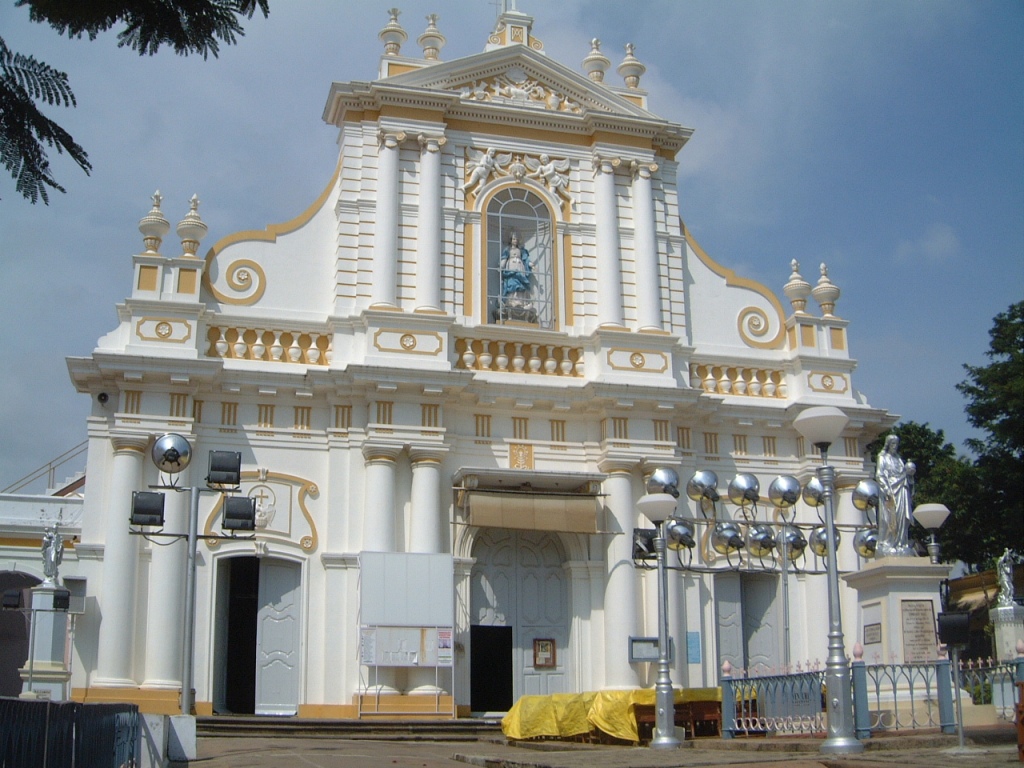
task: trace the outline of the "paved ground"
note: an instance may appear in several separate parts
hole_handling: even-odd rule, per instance
[[[730,743],[714,740],[700,740],[679,750],[665,751],[644,748],[566,744],[552,742],[515,746],[497,742],[475,741],[436,741],[274,737],[201,737],[198,746],[199,759],[189,765],[199,768],[374,768],[464,768],[469,765],[485,768],[672,768],[686,766],[785,766],[789,768],[935,768],[993,768],[997,766],[1020,766],[1012,730],[1008,730],[992,743],[969,744],[961,752],[955,736],[924,735],[892,736],[873,739],[864,753],[854,756],[827,756],[816,752],[818,742],[810,740],[743,740]]]

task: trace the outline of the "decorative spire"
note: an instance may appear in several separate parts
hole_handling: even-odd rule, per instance
[[[161,192],[157,189],[152,196],[153,206],[149,213],[140,220],[138,229],[142,233],[147,253],[157,253],[163,238],[169,231],[170,225],[160,209],[162,198]]]
[[[592,81],[600,83],[604,81],[605,73],[611,65],[611,60],[600,51],[601,40],[594,38],[591,42],[592,47],[590,52],[584,59],[582,65],[584,70]]]
[[[799,273],[799,263],[795,258],[791,262],[792,272],[788,282],[783,287],[784,292],[791,302],[793,309],[795,313],[804,313],[808,296],[811,295],[812,287]]]
[[[428,25],[425,31],[418,37],[417,42],[423,49],[424,58],[431,61],[435,61],[439,59],[439,55],[440,49],[446,44],[446,38],[437,28],[436,23],[438,18],[438,14],[431,14],[426,17]]]
[[[200,242],[207,232],[209,228],[201,219],[198,213],[199,198],[195,193],[190,200],[190,210],[183,220],[178,223],[176,231],[181,241],[183,249],[185,255],[195,256]]]
[[[401,45],[408,39],[408,35],[398,22],[398,17],[400,13],[399,9],[395,8],[391,8],[388,12],[390,16],[389,22],[379,33],[378,37],[384,43],[386,56],[395,56],[399,55]]]
[[[817,284],[812,291],[813,296],[820,306],[825,317],[833,316],[835,304],[841,294],[840,289],[828,278],[828,269],[825,263],[821,263],[820,267],[821,275]]]
[[[646,71],[646,66],[641,63],[634,55],[635,46],[632,42],[625,45],[626,55],[622,62],[618,65],[617,72],[623,78],[627,87],[631,89],[637,89],[639,86],[640,78]]]

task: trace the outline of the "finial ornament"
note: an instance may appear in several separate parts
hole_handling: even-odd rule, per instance
[[[436,25],[437,19],[439,18],[437,14],[429,14],[426,18],[428,22],[426,30],[418,37],[417,42],[422,48],[425,60],[434,61],[439,60],[439,54],[440,50],[446,43],[446,38],[439,30]]]
[[[385,44],[385,56],[397,56],[400,51],[401,45],[408,39],[408,35],[397,20],[401,10],[396,8],[392,8],[388,10],[390,18],[388,23],[379,33],[378,37]]]
[[[599,83],[604,81],[605,73],[611,65],[611,60],[600,51],[601,40],[594,38],[591,42],[591,51],[584,59],[582,63],[583,69],[591,80]]]
[[[811,295],[812,287],[801,275],[799,271],[800,266],[798,260],[794,259],[791,262],[791,274],[789,279],[783,288],[785,294],[790,300],[795,313],[801,313],[805,312],[807,298]]]
[[[153,208],[139,221],[139,230],[142,235],[147,253],[157,253],[163,238],[168,232],[170,228],[170,224],[161,211],[162,195],[158,189],[152,196]]]
[[[824,316],[828,317],[833,316],[835,304],[841,294],[840,290],[829,278],[827,265],[823,261],[820,265],[821,276],[812,292],[812,294],[821,307]]]
[[[176,231],[181,241],[184,254],[188,256],[195,256],[200,242],[208,230],[208,226],[202,221],[198,212],[199,198],[194,193],[190,200],[190,209],[188,213],[177,225]]]
[[[634,55],[635,47],[633,43],[629,43],[625,45],[626,55],[622,62],[618,66],[617,71],[620,76],[622,76],[627,87],[631,89],[637,89],[642,75],[646,72],[646,66],[641,63]]]

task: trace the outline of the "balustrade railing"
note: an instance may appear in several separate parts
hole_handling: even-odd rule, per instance
[[[457,368],[468,370],[505,372],[570,377],[583,376],[583,349],[577,347],[555,344],[483,339],[460,338],[456,340]]]
[[[332,353],[332,336],[324,333],[222,326],[212,326],[208,332],[209,347],[206,355],[227,359],[239,359],[258,360],[281,363],[319,365],[326,366],[330,364]]]

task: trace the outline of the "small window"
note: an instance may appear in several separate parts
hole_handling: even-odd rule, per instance
[[[523,323],[551,329],[554,320],[552,263],[553,255],[553,230],[551,213],[540,197],[524,188],[511,187],[499,191],[489,202],[487,208],[487,305],[488,321],[496,323]]]

